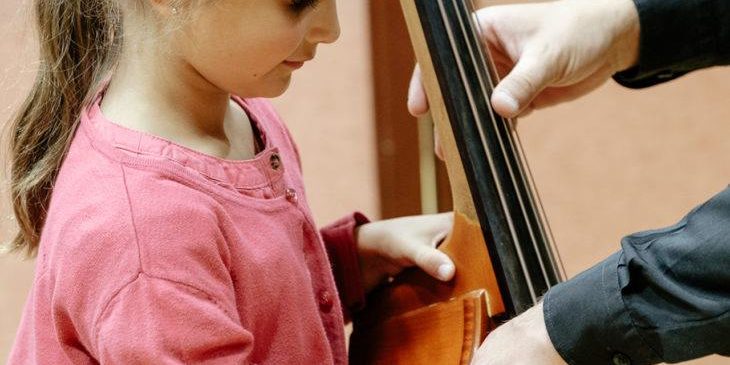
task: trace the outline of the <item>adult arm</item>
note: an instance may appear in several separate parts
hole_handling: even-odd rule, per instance
[[[730,258],[730,189],[726,189],[691,212],[675,225],[662,229],[637,233],[622,239],[622,250],[598,265],[575,278],[552,289],[545,300],[544,311],[547,328],[554,345],[570,364],[609,363],[615,358],[629,359],[635,365],[685,361],[711,354],[730,355],[730,343],[726,338],[730,325],[730,272],[728,265]]]
[[[730,325],[730,271],[727,266],[730,255],[730,187],[695,209],[676,224],[667,228],[636,233],[623,239],[621,250],[592,268],[550,290],[541,305],[509,322],[488,337],[475,363],[480,365],[525,364],[624,364],[643,365],[663,362],[674,363],[713,354],[730,355],[730,343],[726,338]]]
[[[638,62],[636,66],[615,75],[613,79],[625,86],[635,88],[646,87],[674,79],[694,70],[715,66],[730,64],[730,2],[723,0],[634,0],[638,13],[641,31]]]

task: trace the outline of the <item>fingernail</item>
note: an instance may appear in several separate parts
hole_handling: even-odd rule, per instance
[[[495,102],[498,101],[508,108],[508,112],[512,115],[516,115],[519,111],[519,104],[512,95],[505,91],[500,90],[494,92],[493,98]]]
[[[442,264],[438,269],[438,277],[442,280],[446,280],[450,279],[453,274],[455,269],[453,265],[449,264]]]

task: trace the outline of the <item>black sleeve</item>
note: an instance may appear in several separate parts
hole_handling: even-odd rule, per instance
[[[623,86],[634,88],[647,87],[673,79],[695,70],[714,66],[730,64],[730,1],[724,0],[634,0],[638,10],[640,22],[640,44],[638,65],[630,69],[614,75],[614,79]]]
[[[691,212],[678,223],[663,229],[642,232],[623,238],[621,250],[601,263],[574,278],[551,289],[545,298],[543,307],[548,333],[557,350],[569,364],[613,364],[640,365],[664,362],[674,363],[713,354],[730,356],[730,231],[730,187]]]

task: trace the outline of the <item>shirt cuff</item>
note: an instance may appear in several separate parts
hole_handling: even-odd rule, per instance
[[[624,303],[619,282],[619,267],[622,253],[618,252],[599,264],[570,280],[553,287],[547,294],[544,300],[543,308],[546,325],[551,341],[564,360],[572,365],[585,364],[612,364],[641,365],[658,363],[662,361],[645,342],[637,330]]]
[[[671,80],[697,69],[726,63],[730,55],[730,50],[726,49],[730,40],[730,25],[725,24],[730,17],[730,3],[726,1],[712,0],[634,0],[639,15],[640,25],[640,44],[638,65],[630,69],[614,75],[614,79],[621,85],[632,88],[643,88]]]
[[[323,240],[329,256],[335,280],[341,301],[345,310],[345,316],[349,318],[349,313],[357,311],[363,308],[365,303],[365,292],[361,280],[359,260],[355,231],[357,227],[370,222],[366,216],[359,212],[355,212],[321,229]]]

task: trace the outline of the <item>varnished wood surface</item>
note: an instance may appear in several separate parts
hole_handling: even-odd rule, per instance
[[[443,303],[439,303],[397,316],[376,325],[367,331],[353,334],[354,342],[362,346],[351,348],[352,356],[351,364],[356,365],[432,364],[458,364],[469,365],[483,338],[493,326],[487,314],[488,299],[484,290],[471,292]],[[362,338],[357,336],[367,336]]]
[[[490,315],[504,313],[504,308],[471,195],[459,154],[425,39],[414,0],[402,0],[402,5],[417,58],[422,69],[424,85],[427,92],[436,129],[440,136],[450,180],[455,214],[453,230],[439,248],[450,256],[458,269],[454,279],[448,283],[439,282],[416,268],[399,275],[392,283],[385,285],[369,296],[367,308],[356,316],[350,346],[352,352],[351,361],[364,364],[416,364],[425,361],[437,364],[453,364],[468,363],[474,350],[486,335],[486,326],[482,325]],[[484,306],[478,326],[473,326],[474,315],[469,312],[459,312],[461,297],[470,293],[478,293],[488,299],[469,309]],[[443,357],[434,358],[433,349],[438,348]],[[471,326],[477,332],[464,331],[464,326]],[[442,341],[442,333],[448,333],[449,341]]]

